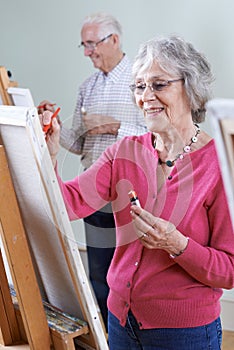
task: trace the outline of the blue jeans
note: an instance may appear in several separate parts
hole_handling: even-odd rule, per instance
[[[132,313],[129,313],[127,322],[125,327],[123,327],[119,324],[119,320],[111,313],[109,311],[108,318],[109,344],[111,350],[221,350],[222,335],[222,331],[220,317],[208,325],[190,328],[174,328],[152,329],[140,330],[137,322]]]

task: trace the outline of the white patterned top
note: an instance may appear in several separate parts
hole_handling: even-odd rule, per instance
[[[91,76],[80,86],[76,105],[73,117],[72,127],[69,129],[62,126],[60,144],[71,152],[81,155],[81,159],[82,165],[86,168],[92,165],[106,148],[121,138],[128,135],[137,135],[144,134],[147,130],[142,112],[133,102],[132,93],[129,87],[131,80],[131,65],[128,58],[125,54],[123,58],[120,62],[113,70],[106,75],[101,70]],[[84,107],[88,114],[101,114],[113,117],[121,122],[117,135],[107,134],[91,135],[85,134],[85,130],[82,124],[82,117],[81,108]]]

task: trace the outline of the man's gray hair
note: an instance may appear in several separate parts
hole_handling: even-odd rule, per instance
[[[154,38],[141,45],[135,60],[133,67],[133,78],[134,80],[141,70],[143,72],[149,69],[155,61],[156,61],[163,70],[180,78],[184,78],[184,84],[188,98],[190,103],[193,121],[199,123],[205,120],[205,104],[211,97],[211,84],[214,80],[211,72],[210,65],[204,55],[196,50],[191,43],[187,42],[177,35],[172,35],[168,37],[164,37]]]
[[[100,40],[104,37],[110,34],[116,34],[119,36],[120,46],[122,45],[122,28],[120,24],[117,19],[113,16],[104,12],[101,12],[86,16],[82,24],[82,28],[84,25],[91,24],[98,24],[99,26],[99,31],[98,35]]]

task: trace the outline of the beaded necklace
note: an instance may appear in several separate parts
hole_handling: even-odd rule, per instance
[[[200,129],[199,125],[195,124],[194,124],[196,128],[196,132],[194,136],[191,139],[190,143],[184,147],[182,153],[177,154],[174,160],[168,160],[164,162],[159,157],[159,162],[160,166],[162,164],[168,165],[166,166],[170,167],[174,166],[175,162],[179,159],[183,159],[185,154],[190,152],[191,150],[191,146],[192,144],[197,142],[198,140],[198,136],[201,130]],[[154,148],[156,148],[156,138],[154,141]]]

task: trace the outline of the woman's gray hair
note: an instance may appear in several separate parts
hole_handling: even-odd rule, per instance
[[[184,79],[184,85],[190,103],[193,121],[199,123],[205,120],[205,104],[212,97],[211,88],[211,84],[214,80],[211,72],[210,65],[204,55],[196,50],[191,43],[187,42],[179,36],[173,35],[169,37],[154,38],[141,45],[135,60],[132,71],[134,81],[140,72],[143,72],[149,69],[155,61],[157,62],[162,69],[167,72],[175,75]]]
[[[110,34],[117,34],[119,38],[120,44],[120,48],[122,44],[122,28],[120,24],[117,19],[113,16],[104,12],[99,12],[85,17],[84,22],[83,20],[82,26],[89,24],[98,24],[99,26],[99,31],[98,35],[100,40],[104,37]]]

